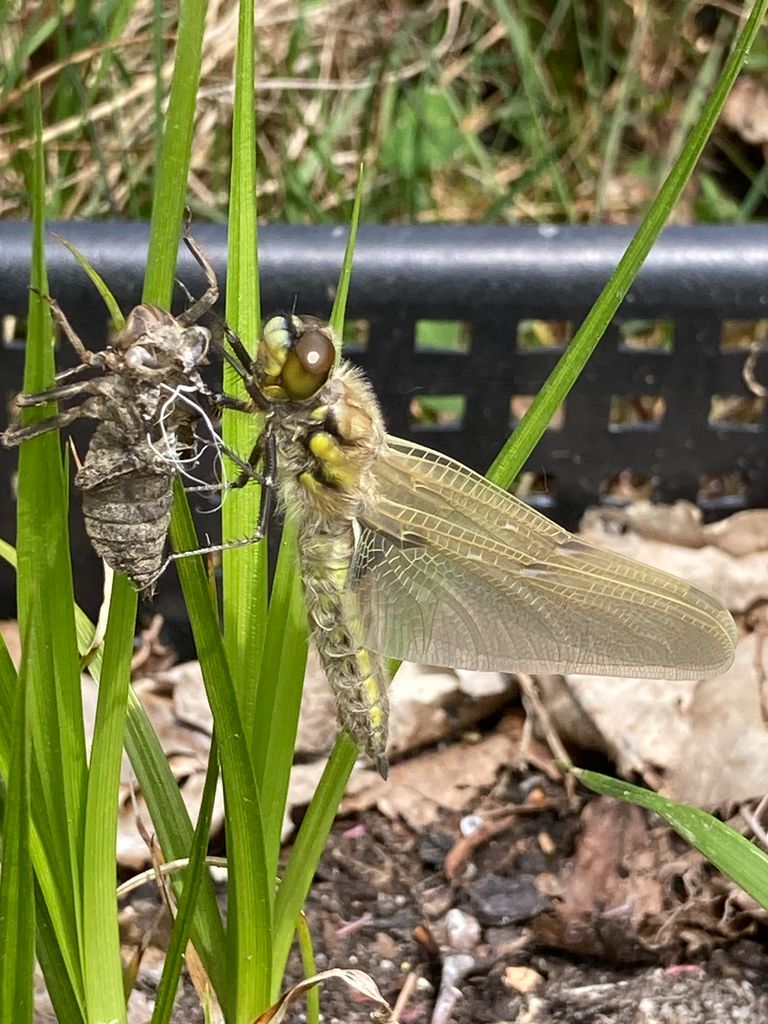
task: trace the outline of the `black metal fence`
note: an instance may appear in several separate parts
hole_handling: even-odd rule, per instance
[[[744,365],[754,347],[754,378],[768,384],[768,226],[667,228],[587,368],[527,465],[537,481],[530,499],[571,528],[588,503],[622,501],[628,493],[646,493],[663,502],[684,498],[698,502],[710,518],[741,507],[768,505],[767,403],[744,384]],[[599,293],[633,234],[630,229],[611,227],[372,227],[361,227],[349,303],[350,357],[366,369],[380,397],[390,430],[443,450],[480,471],[487,467]],[[263,308],[328,314],[347,232],[341,227],[267,226],[259,237]],[[148,236],[147,224],[69,222],[50,226],[82,250],[108,283],[124,310],[139,302]],[[0,222],[0,308],[5,344],[0,367],[3,418],[11,396],[21,386],[23,318],[26,312],[30,233],[27,223]],[[67,251],[52,239],[48,247],[50,289],[89,346],[104,344],[108,320],[99,294]],[[81,598],[91,609],[98,599],[98,569],[75,516],[73,526]],[[0,537],[14,537],[13,452],[0,453]],[[193,232],[225,282],[226,234],[223,226],[195,224]],[[183,251],[177,275],[195,294],[204,287],[199,270]],[[171,580],[160,590],[159,605],[167,616],[178,614]],[[12,608],[12,579],[0,578],[0,615]],[[62,366],[72,358],[62,347]]]

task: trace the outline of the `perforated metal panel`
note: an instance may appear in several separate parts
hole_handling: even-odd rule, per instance
[[[665,231],[586,370],[570,394],[556,428],[547,432],[527,465],[539,484],[530,500],[572,528],[588,503],[623,500],[633,473],[642,475],[640,491],[664,502],[682,498],[700,502],[709,518],[740,507],[768,505],[768,410],[746,387],[742,372],[754,337],[760,345],[754,368],[756,380],[768,383],[768,286],[768,227],[672,228]],[[391,433],[413,437],[484,472],[507,436],[514,420],[543,383],[571,333],[580,324],[633,234],[624,228],[363,227],[359,235],[348,314],[365,346],[349,346],[348,355],[368,372],[380,397]],[[328,315],[347,233],[341,227],[264,227],[260,240],[264,312],[285,309]],[[139,302],[148,231],[146,224],[65,224],[51,226],[82,250],[108,282],[124,310]],[[106,338],[106,316],[97,292],[69,254],[52,240],[49,249],[50,288],[87,344],[97,349]],[[0,316],[25,315],[30,234],[28,224],[0,222]],[[72,517],[82,599],[92,608],[98,598],[98,570],[76,516]],[[12,538],[14,513],[11,480],[16,454],[0,451],[0,535]],[[0,362],[3,425],[8,400],[21,384],[23,343],[9,343]],[[194,233],[224,280],[226,237],[222,227],[196,224]],[[183,252],[178,275],[194,293],[203,289],[199,270]],[[160,604],[173,617],[176,601],[170,581],[161,589]],[[76,435],[81,448],[87,443],[87,428]],[[61,365],[72,362],[69,351],[61,349]],[[0,614],[9,602],[0,589]],[[208,516],[204,529],[215,534]]]

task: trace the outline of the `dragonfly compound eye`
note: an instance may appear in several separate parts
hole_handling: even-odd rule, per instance
[[[335,364],[335,347],[332,339],[325,330],[309,326],[297,339],[283,366],[281,376],[282,385],[289,399],[300,400],[312,397],[326,381]]]

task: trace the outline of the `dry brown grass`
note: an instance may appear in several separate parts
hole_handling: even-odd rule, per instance
[[[353,193],[359,160],[369,167],[368,216],[374,219],[461,220],[634,220],[644,208],[679,141],[674,129],[689,114],[708,54],[715,67],[733,26],[712,5],[676,0],[666,5],[607,5],[610,20],[604,38],[584,3],[531,2],[522,44],[491,0],[327,0],[317,3],[265,0],[257,5],[256,29],[260,71],[255,98],[258,113],[261,211],[267,219],[322,219],[343,216]],[[156,83],[152,0],[138,0],[126,7],[125,25],[83,33],[64,20],[59,51],[51,38],[31,47],[33,30],[56,9],[50,2],[20,5],[0,33],[0,58],[7,68],[27,48],[20,75],[0,95],[0,216],[24,216],[28,212],[18,156],[29,144],[21,125],[25,97],[38,82],[43,92],[52,205],[62,217],[147,216],[150,206],[151,174],[156,156]],[[189,192],[196,213],[215,218],[226,214],[237,9],[235,0],[210,0]],[[175,35],[175,6],[166,4],[161,43],[163,84],[169,82]],[[734,169],[720,142],[750,148],[725,128],[710,150],[708,171],[715,176]],[[679,219],[692,219],[699,191],[694,185]],[[559,26],[551,22],[552,11],[565,13]],[[87,41],[67,51],[66,41]],[[94,18],[105,5],[92,3]]]

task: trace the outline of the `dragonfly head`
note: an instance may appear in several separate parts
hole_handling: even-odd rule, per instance
[[[331,327],[312,316],[280,315],[267,320],[263,328],[256,361],[258,384],[265,396],[274,401],[302,401],[313,397],[328,380],[334,368],[336,356],[336,344]]]

